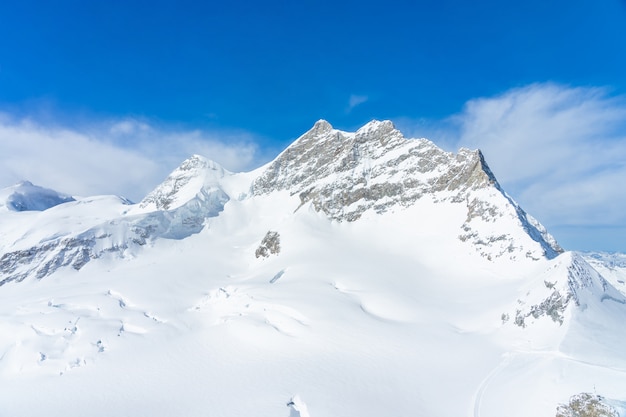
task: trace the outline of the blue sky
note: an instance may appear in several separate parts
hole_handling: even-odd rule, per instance
[[[282,1],[248,2],[132,1],[25,1],[0,4],[0,187],[25,178],[73,194],[117,193],[139,199],[190,153],[201,153],[234,170],[247,170],[268,161],[321,117],[340,129],[353,130],[372,119],[390,119],[409,137],[427,137],[450,151],[462,146],[483,149],[488,162],[507,191],[546,226],[567,249],[626,250],[626,188],[626,0],[528,0],[524,2],[439,0],[370,2]]]

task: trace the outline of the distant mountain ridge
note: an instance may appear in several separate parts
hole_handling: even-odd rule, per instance
[[[582,252],[578,254],[582,257],[608,281],[623,294],[626,295],[626,254],[622,253],[592,252]]]
[[[75,200],[71,196],[59,193],[53,190],[34,185],[28,181],[23,181],[13,186],[0,190],[0,209],[6,209],[14,211],[42,211],[60,204]]]

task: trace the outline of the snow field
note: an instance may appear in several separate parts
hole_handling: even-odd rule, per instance
[[[545,249],[529,235],[540,233],[496,187],[478,188],[461,201],[446,191],[420,197],[408,207],[392,206],[383,214],[365,211],[357,222],[333,221],[286,189],[250,197],[250,184],[267,166],[251,173],[233,175],[197,155],[186,162],[140,204],[131,206],[125,200],[106,196],[80,199],[39,212],[0,212],[0,246],[26,250],[61,236],[74,236],[88,230],[101,251],[79,268],[63,267],[39,280],[32,276],[0,286],[0,416],[65,415],[209,416],[362,417],[429,415],[447,417],[553,416],[557,405],[578,392],[597,392],[620,405],[626,385],[623,326],[626,309],[624,296],[607,284],[576,255],[567,253],[550,260],[542,256]],[[557,292],[565,296],[571,288],[577,289],[559,324],[542,310],[532,310]],[[256,250],[270,230],[280,238],[280,253],[256,258]],[[368,176],[378,168],[366,154],[351,174]],[[543,312],[525,316],[525,328],[514,324],[518,310]],[[370,143],[355,150],[385,154]],[[385,125],[371,123],[349,138]],[[439,166],[422,179],[435,178],[444,168]],[[315,124],[333,138],[330,124]],[[338,177],[330,175],[319,180],[331,185]],[[390,161],[401,151],[395,150],[383,157]],[[435,146],[422,142],[424,153]]]

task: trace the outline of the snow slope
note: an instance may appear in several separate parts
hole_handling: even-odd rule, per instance
[[[0,415],[30,416],[46,414],[71,416],[98,415],[272,416],[309,417],[334,416],[554,416],[557,406],[579,392],[596,392],[617,404],[625,400],[626,372],[623,325],[626,315],[625,297],[580,255],[563,251],[545,229],[504,193],[479,152],[445,153],[426,140],[406,140],[389,122],[373,122],[354,133],[337,131],[322,120],[271,163],[251,173],[231,174],[206,158],[191,156],[137,206],[116,197],[96,197],[67,203],[36,213],[1,212],[0,311]],[[87,255],[82,265],[64,264],[73,250]],[[32,258],[21,263],[14,259],[25,252]]]

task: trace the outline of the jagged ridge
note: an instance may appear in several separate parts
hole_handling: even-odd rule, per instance
[[[560,246],[535,219],[529,216],[503,191],[479,150],[460,149],[457,154],[444,151],[427,139],[407,139],[388,121],[372,121],[354,133],[335,130],[327,121],[321,120],[277,157],[252,184],[253,195],[265,195],[275,191],[286,190],[300,198],[300,206],[310,202],[315,210],[324,212],[332,219],[340,221],[356,221],[368,210],[383,213],[396,207],[408,207],[424,196],[438,200],[467,204],[468,219],[461,227],[459,238],[473,244],[484,257],[496,257],[515,252],[524,252],[524,256],[537,258],[543,256],[551,258],[562,252]],[[474,225],[479,222],[490,223],[505,215],[513,218],[540,247],[539,252],[531,248],[524,248],[509,236],[498,233],[487,235],[481,234]],[[499,247],[497,251],[485,249],[495,244]]]
[[[253,192],[256,196],[280,190],[288,190],[293,195],[299,195],[302,203],[312,202],[315,208],[324,212],[334,219],[352,221],[357,220],[368,208],[382,214],[397,203],[406,207],[425,194],[473,188],[496,183],[495,178],[486,165],[480,152],[463,149],[456,155],[444,151],[426,139],[408,140],[388,121],[369,123],[354,133],[345,132],[333,129],[327,121],[318,121],[313,128],[302,136],[276,159],[253,183]],[[450,198],[462,201],[463,197],[459,192]]]

